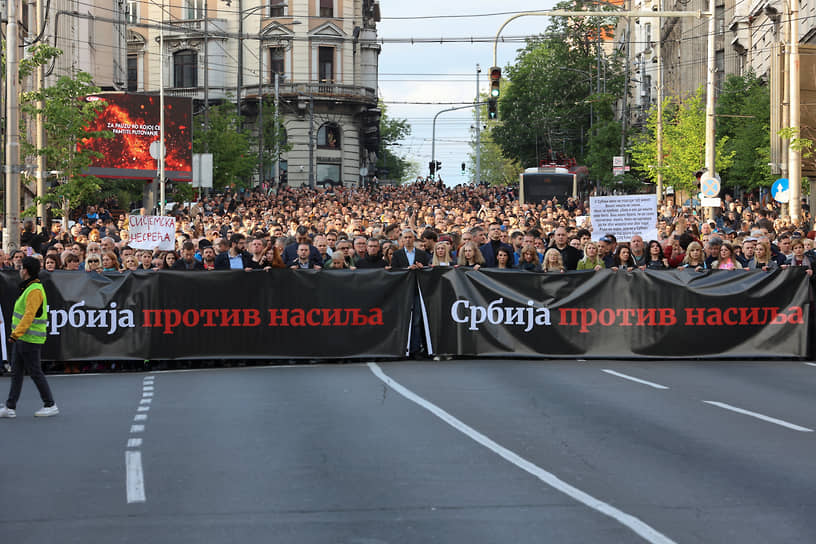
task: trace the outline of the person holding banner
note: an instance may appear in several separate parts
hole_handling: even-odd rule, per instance
[[[44,406],[33,414],[37,417],[48,417],[58,415],[59,410],[54,401],[52,393],[41,367],[41,350],[47,336],[47,326],[48,306],[45,290],[38,277],[40,270],[40,261],[33,257],[24,257],[19,274],[22,281],[20,288],[21,293],[14,305],[12,320],[12,332],[8,341],[12,346],[11,364],[12,374],[9,395],[5,405],[0,410],[0,418],[16,418],[16,405],[21,393],[24,376],[27,371],[39,392]]]

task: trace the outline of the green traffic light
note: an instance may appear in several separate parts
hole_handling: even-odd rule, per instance
[[[491,96],[498,98],[500,94],[500,90],[498,88],[494,88],[492,89],[491,90]]]

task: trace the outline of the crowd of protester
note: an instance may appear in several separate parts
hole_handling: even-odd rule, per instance
[[[521,205],[513,187],[463,186],[443,188],[428,182],[403,186],[320,190],[284,187],[275,192],[247,191],[209,195],[172,211],[176,219],[175,251],[135,249],[129,245],[127,213],[113,213],[102,207],[88,206],[65,231],[59,222],[37,233],[31,220],[24,223],[19,251],[0,252],[1,269],[19,269],[24,255],[40,257],[45,271],[64,270],[106,274],[168,270],[205,272],[210,270],[333,269],[456,267],[466,269],[498,268],[541,273],[609,270],[618,271],[659,270],[685,268],[693,271],[754,269],[768,271],[791,266],[803,266],[811,276],[816,265],[815,231],[808,228],[807,208],[802,225],[794,225],[773,205],[752,200],[736,201],[726,195],[721,212],[712,219],[701,218],[699,210],[667,200],[659,206],[655,240],[636,235],[620,242],[614,232],[593,233],[588,202],[573,198]],[[65,372],[97,369],[95,364],[65,364]]]
[[[615,233],[593,233],[587,202],[571,198],[538,204],[519,204],[513,188],[480,186],[441,187],[427,182],[396,187],[320,190],[284,187],[276,192],[227,192],[206,197],[174,210],[176,225],[176,251],[134,249],[128,245],[127,214],[113,214],[101,207],[89,206],[65,232],[58,221],[47,231],[36,232],[31,221],[24,223],[20,249],[9,254],[0,251],[0,267],[17,268],[26,253],[42,258],[44,269],[110,273],[165,269],[198,271],[232,269],[251,270],[281,268],[317,269],[410,268],[445,266],[468,268],[502,268],[541,272],[686,268],[702,269],[772,269],[789,266],[805,266],[811,274],[816,262],[813,240],[816,232],[790,223],[774,206],[747,199],[742,202],[725,197],[722,211],[713,219],[703,219],[689,206],[676,206],[670,198],[658,210],[656,239],[646,240],[637,235],[619,243]]]

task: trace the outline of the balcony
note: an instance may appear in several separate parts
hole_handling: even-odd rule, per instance
[[[312,96],[315,100],[328,99],[336,101],[363,102],[373,105],[377,104],[377,92],[373,88],[324,82],[298,83],[279,83],[279,92],[281,96]],[[258,83],[254,85],[245,85],[244,90],[244,98],[257,97],[258,93]],[[263,95],[271,95],[274,91],[274,84],[264,84]]]

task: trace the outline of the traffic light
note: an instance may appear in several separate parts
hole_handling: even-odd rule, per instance
[[[436,170],[438,173],[441,169],[441,163],[440,161],[436,161]]]
[[[491,67],[489,71],[490,87],[490,97],[494,99],[498,99],[500,95],[501,71],[501,67]]]
[[[493,120],[498,120],[498,100],[492,97],[488,99],[488,119]]]
[[[466,164],[467,163],[463,162],[461,164],[461,170],[463,174],[465,173],[466,169]]]
[[[436,165],[434,161],[430,161],[429,164],[429,172],[431,176],[433,176],[436,170]]]

